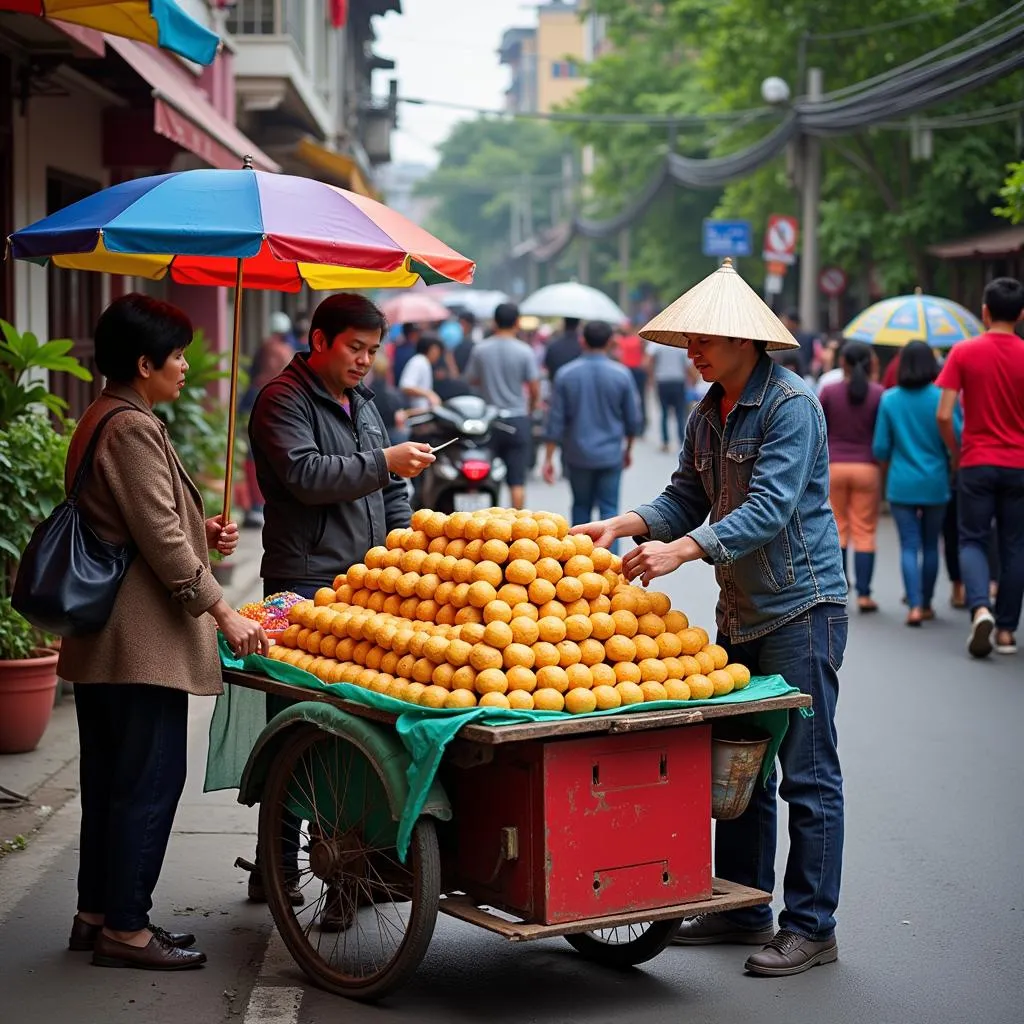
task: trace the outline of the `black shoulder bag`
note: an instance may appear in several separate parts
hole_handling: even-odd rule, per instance
[[[99,421],[76,473],[70,493],[35,530],[21,558],[11,599],[12,607],[38,628],[64,637],[98,632],[106,625],[123,579],[135,554],[133,547],[114,544],[101,539],[85,521],[78,503],[78,495],[88,476],[102,429],[112,417],[134,407],[125,404],[110,411]]]

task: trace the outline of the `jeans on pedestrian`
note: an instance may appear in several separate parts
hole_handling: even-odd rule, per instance
[[[648,373],[647,369],[641,366],[628,370],[633,378],[638,391],[642,420],[642,427],[641,434],[646,433],[648,419],[647,416],[647,393],[646,389],[647,385]]]
[[[968,606],[973,614],[979,608],[989,606],[990,570],[988,552],[994,520],[998,549],[998,593],[994,611],[996,628],[1013,633],[1019,624],[1024,593],[1024,470],[991,466],[977,466],[960,468],[958,485],[960,559]]]
[[[283,807],[281,816],[282,862],[285,876],[298,878],[298,855],[301,833],[302,820]],[[312,599],[318,587],[310,585],[297,585],[286,580],[265,579],[264,584],[264,596],[285,591],[290,591],[308,599]],[[268,721],[297,702],[279,695],[266,693],[266,715]],[[257,842],[255,857],[256,865],[260,864],[260,850]]]
[[[912,505],[891,503],[891,511],[899,535],[901,554],[901,567],[905,593],[909,607],[931,609],[939,565],[939,539],[942,533],[946,506],[941,504],[923,505]]]
[[[684,439],[688,405],[688,390],[685,380],[661,380],[657,384],[658,397],[661,413],[661,435],[663,445],[668,446],[670,442],[670,433],[669,429],[670,415],[674,413],[676,419],[678,442],[681,448]]]
[[[104,916],[108,929],[129,932],[145,929],[186,775],[188,706],[186,692],[152,684],[83,683],[75,687],[75,703],[80,745],[80,782],[82,811],[78,881],[78,911]]]
[[[848,617],[840,605],[820,604],[761,638],[742,644],[733,644],[720,633],[717,641],[729,651],[730,660],[746,664],[754,674],[777,674],[813,698],[812,715],[800,709],[789,712],[789,727],[778,753],[781,776],[777,793],[788,803],[790,847],[784,881],[784,908],[779,917],[778,926],[817,941],[833,935],[840,890],[844,831],[844,797],[834,720],[838,695],[838,671],[842,665],[848,632]],[[774,891],[777,832],[776,770],[765,787],[758,785],[747,809],[739,818],[716,823],[715,850],[716,876],[769,892]],[[728,913],[735,926],[757,930],[772,925],[771,906],[764,905]]]
[[[569,466],[566,470],[572,492],[571,520],[573,526],[593,521],[595,508],[599,519],[605,519],[618,515],[619,507],[620,484],[622,472],[621,467],[603,468],[589,468]],[[617,551],[617,541],[610,546],[613,551]]]

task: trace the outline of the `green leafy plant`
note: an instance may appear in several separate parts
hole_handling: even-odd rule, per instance
[[[46,645],[46,637],[12,608],[9,597],[0,597],[0,660],[20,660],[32,657],[37,649]]]
[[[1005,204],[992,210],[996,215],[1007,218],[1014,224],[1018,224],[1024,221],[1024,161],[1007,165],[1008,176],[998,193]]]
[[[69,354],[74,344],[71,339],[57,339],[42,343],[33,332],[20,333],[10,322],[0,319],[0,417],[0,427],[31,411],[34,406],[41,405],[54,414],[61,415],[67,411],[67,404],[58,396],[49,391],[45,384],[35,378],[38,371],[68,373],[84,381],[92,381],[92,373],[77,359]]]

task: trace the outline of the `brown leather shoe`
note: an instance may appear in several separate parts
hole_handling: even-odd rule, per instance
[[[777,977],[799,974],[815,966],[835,962],[838,958],[838,946],[834,936],[820,941],[814,941],[789,930],[780,930],[770,942],[759,952],[750,956],[745,963],[745,969],[755,975]]]
[[[775,930],[771,927],[753,930],[738,928],[721,913],[709,913],[696,916],[682,921],[676,934],[672,940],[672,944],[679,945],[737,944],[742,945],[763,945],[772,940]]]
[[[248,901],[258,903],[266,903],[267,899],[263,880],[261,872],[257,870],[250,872],[247,891]],[[286,894],[292,906],[302,906],[305,901],[304,895],[300,889],[297,882],[293,882],[286,887]]]
[[[102,926],[88,924],[75,915],[68,942],[68,948],[73,951],[93,951],[97,937],[101,934]],[[183,949],[189,948],[194,945],[196,940],[194,935],[190,933],[171,933],[152,925],[150,927],[154,934],[159,934],[173,946]]]
[[[328,887],[323,910],[320,915],[319,922],[320,930],[324,932],[340,932],[349,929],[355,921],[356,901],[351,893],[345,893],[339,884],[333,884]]]
[[[169,971],[190,969],[202,966],[207,959],[205,954],[195,950],[181,949],[171,944],[156,932],[145,947],[136,947],[113,939],[101,932],[96,939],[92,959],[92,965],[108,967],[124,967],[160,971]]]

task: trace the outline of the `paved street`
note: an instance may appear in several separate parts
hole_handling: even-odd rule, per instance
[[[586,963],[561,939],[520,946],[441,917],[427,960],[411,984],[375,1009],[348,1003],[309,987],[271,933],[269,913],[245,902],[243,875],[231,866],[235,856],[252,853],[256,815],[232,802],[234,793],[201,794],[206,722],[213,702],[192,701],[192,770],[157,896],[156,921],[167,928],[194,930],[211,961],[204,970],[181,976],[99,970],[63,947],[73,911],[77,807],[72,800],[33,838],[27,850],[0,860],[0,1019],[67,1024],[103,1024],[129,1018],[138,1024],[175,1020],[275,1022],[499,1021],[601,1022],[835,1022],[922,1024],[1002,1024],[1021,1020],[1024,978],[1018,959],[1024,939],[1024,814],[1019,733],[1024,717],[1024,657],[969,663],[964,650],[966,617],[948,608],[946,583],[940,582],[939,621],[917,632],[905,629],[893,525],[883,519],[877,585],[881,615],[853,619],[838,717],[848,802],[846,859],[839,931],[841,962],[786,981],[745,978],[742,949],[670,950],[630,973],[614,973]],[[700,624],[712,626],[715,590],[708,566],[687,566],[665,585],[675,603]],[[625,503],[642,500],[659,490],[674,461],[645,444],[625,483]],[[529,505],[567,512],[568,489],[533,483]]]

